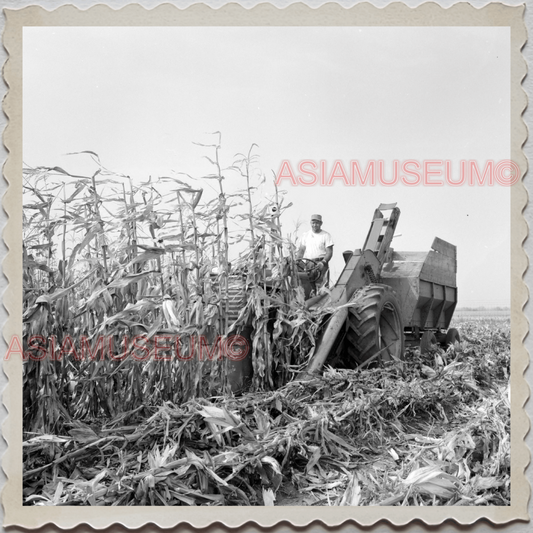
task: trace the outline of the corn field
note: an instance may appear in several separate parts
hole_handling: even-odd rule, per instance
[[[59,167],[24,168],[23,351],[24,505],[353,505],[510,505],[510,319],[503,317],[455,318],[463,341],[447,347],[407,348],[404,358],[371,369],[367,364],[351,370],[328,367],[306,380],[295,380],[312,355],[321,318],[333,311],[326,305],[319,310],[307,309],[296,271],[294,236],[282,234],[281,216],[291,206],[259,170],[253,147],[224,170],[219,160],[220,145],[208,146],[213,173],[199,177],[177,175],[137,184],[128,177],[106,170],[95,153],[87,153],[98,167],[91,176],[74,175]],[[216,343],[246,330],[250,332],[253,377],[236,396],[230,384],[232,359],[214,356]],[[205,339],[208,357],[198,355],[198,339]],[[169,344],[158,345],[158,339],[175,339]]]
[[[221,169],[218,144],[207,148],[216,154],[209,160],[214,172],[195,180],[192,176],[164,177],[137,185],[128,177],[104,169],[95,153],[86,152],[99,167],[91,177],[74,175],[61,168],[24,168],[24,273],[24,352],[30,354],[24,365],[24,430],[32,432],[61,432],[67,422],[86,418],[113,417],[167,401],[178,403],[197,397],[205,397],[227,393],[228,359],[194,357],[193,339],[223,337],[247,325],[253,325],[253,390],[267,390],[290,380],[291,369],[300,366],[313,340],[313,326],[293,269],[294,246],[289,238],[282,238],[280,216],[290,205],[284,205],[281,193],[258,172],[254,146],[226,169]],[[179,338],[180,359],[169,348],[159,349],[153,339],[163,336]],[[244,301],[233,317],[229,311],[233,284],[244,288]],[[206,186],[217,191],[210,200],[204,193]],[[141,336],[141,346],[130,341]],[[97,348],[108,348],[106,358]],[[231,178],[231,192],[224,190]]]
[[[248,392],[239,397],[195,398],[178,405],[168,401],[109,419],[74,421],[66,434],[26,434],[24,445],[24,501],[26,505],[96,505],[207,506],[230,505],[353,506],[461,506],[510,505],[511,489],[509,376],[510,366],[510,323],[508,318],[459,322],[464,341],[445,350],[435,347],[422,355],[418,348],[407,350],[404,362],[386,367],[346,370],[329,368],[309,381],[294,380],[274,391]]]

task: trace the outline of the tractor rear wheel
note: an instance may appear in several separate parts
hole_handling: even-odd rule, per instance
[[[349,309],[344,349],[349,359],[357,366],[374,359],[379,362],[401,359],[404,353],[404,343],[403,324],[400,305],[394,292],[388,285],[374,284],[365,287],[355,293],[351,301],[353,306]]]

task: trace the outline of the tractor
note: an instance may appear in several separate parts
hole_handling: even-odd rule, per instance
[[[403,359],[405,346],[419,345],[423,352],[436,343],[446,346],[461,340],[458,331],[449,327],[457,302],[456,274],[457,270],[456,246],[436,237],[429,252],[395,252],[391,246],[401,210],[394,204],[381,204],[375,211],[363,248],[343,253],[345,266],[333,288],[328,293],[316,294],[314,283],[317,276],[311,263],[300,264],[299,278],[306,295],[306,307],[310,309],[328,309],[317,335],[316,346],[302,377],[307,378],[319,372],[325,364],[346,368],[353,368]],[[251,356],[233,364],[230,387],[237,391],[251,371]]]

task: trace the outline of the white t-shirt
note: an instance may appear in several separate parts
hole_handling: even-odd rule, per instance
[[[331,235],[327,232],[322,230],[318,233],[315,233],[311,230],[302,236],[301,245],[305,246],[304,258],[311,259],[323,258],[325,256],[327,248],[334,245]]]

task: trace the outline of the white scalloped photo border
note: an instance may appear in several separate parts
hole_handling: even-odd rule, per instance
[[[5,10],[6,22],[4,45],[8,53],[3,75],[9,90],[2,106],[9,122],[4,132],[4,143],[9,153],[3,172],[9,186],[3,198],[3,206],[9,218],[3,236],[9,251],[3,263],[4,272],[9,282],[3,301],[10,316],[2,329],[6,343],[22,333],[22,31],[25,26],[110,26],[237,25],[275,25],[450,26],[508,26],[511,33],[511,94],[512,106],[511,159],[519,165],[523,178],[528,167],[522,148],[527,138],[527,130],[522,117],[528,101],[521,84],[527,67],[520,51],[527,39],[523,19],[524,7],[491,4],[478,9],[464,2],[445,9],[434,3],[425,3],[414,9],[398,2],[379,9],[366,2],[347,9],[332,3],[313,9],[299,2],[280,10],[269,3],[246,9],[237,4],[227,4],[217,10],[199,3],[182,10],[166,3],[148,11],[139,5],[129,5],[117,11],[101,4],[82,11],[71,4],[49,12],[38,5],[16,10]],[[306,507],[305,512],[299,507],[183,507],[176,509],[165,507],[31,507],[22,505],[22,360],[14,357],[4,362],[3,369],[10,380],[2,398],[9,414],[2,431],[9,447],[1,463],[8,479],[2,494],[6,525],[34,528],[49,524],[68,529],[83,523],[99,530],[117,523],[132,529],[151,523],[163,528],[188,524],[198,529],[217,523],[233,528],[251,522],[266,528],[284,522],[300,528],[318,520],[329,527],[351,522],[367,527],[383,520],[395,525],[406,524],[416,519],[431,525],[453,520],[461,524],[471,524],[483,518],[497,524],[529,519],[527,508],[530,490],[525,474],[529,453],[524,440],[530,424],[523,407],[530,394],[524,376],[528,363],[528,355],[523,343],[529,328],[523,312],[528,296],[523,278],[528,262],[522,245],[529,232],[522,213],[527,203],[527,191],[520,180],[511,190],[512,303],[511,418],[511,505],[507,507]]]

